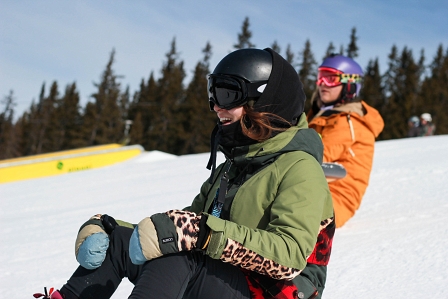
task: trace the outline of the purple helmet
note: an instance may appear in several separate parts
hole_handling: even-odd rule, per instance
[[[321,70],[327,70],[327,71],[331,69],[338,72],[349,75],[357,75],[362,78],[364,74],[362,69],[359,64],[352,59],[348,57],[341,55],[337,54],[333,54],[324,59],[324,60],[318,69]],[[362,84],[358,81],[356,84],[356,95],[358,96],[362,86]]]

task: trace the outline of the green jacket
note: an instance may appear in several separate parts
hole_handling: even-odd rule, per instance
[[[320,138],[314,130],[309,128],[303,114],[297,126],[291,128],[262,143],[233,149],[231,153],[226,154],[227,161],[218,167],[211,185],[208,180],[202,186],[200,194],[195,198],[191,206],[186,209],[196,213],[203,212],[209,216],[207,222],[212,231],[211,238],[205,254],[215,259],[219,259],[252,271],[278,279],[293,279],[306,267],[308,258],[314,249],[322,221],[334,217],[331,196],[321,167],[323,146]],[[230,165],[229,174],[229,186],[221,219],[208,214],[224,171]]]
[[[186,209],[192,212],[193,219],[201,212],[207,215],[207,224],[211,231],[211,236],[205,251],[211,258],[220,260],[250,271],[252,279],[256,276],[265,282],[258,282],[266,289],[280,280],[292,280],[298,289],[300,298],[319,298],[325,285],[326,267],[331,250],[333,206],[328,186],[321,167],[323,146],[320,138],[314,130],[307,128],[307,122],[302,114],[298,125],[287,130],[264,142],[245,147],[234,148],[231,153],[226,153],[227,161],[217,168],[214,177],[203,184],[200,194],[195,198],[191,206]],[[140,254],[135,255],[137,264],[165,254],[179,252],[179,240],[191,241],[195,236],[195,223],[182,220],[180,224],[170,216],[188,218],[177,210],[166,213],[159,213],[141,220],[136,230],[143,238],[138,237],[139,246],[135,247]],[[227,170],[229,182],[220,219],[209,214],[222,177]],[[98,214],[81,227],[76,244],[76,251],[89,235],[99,232],[107,233]],[[118,225],[134,226],[118,221]],[[166,236],[172,241],[164,242]]]

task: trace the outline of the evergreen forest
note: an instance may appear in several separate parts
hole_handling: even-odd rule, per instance
[[[15,98],[13,89],[2,98],[0,104],[0,159],[6,159],[111,143],[140,144],[148,151],[157,150],[177,155],[200,153],[209,151],[210,135],[217,120],[215,113],[210,112],[207,100],[207,88],[206,75],[212,71],[209,61],[212,55],[212,45],[207,42],[202,51],[203,57],[195,66],[190,82],[185,83],[186,73],[174,38],[171,42],[158,77],[152,71],[148,78],[141,81],[138,89],[132,95],[128,87],[122,87],[114,68],[115,50],[111,51],[105,68],[88,103],[82,108],[76,82],[62,87],[55,80],[50,86],[43,83],[37,101],[32,102],[28,110],[16,118],[14,114]],[[379,111],[385,121],[385,127],[378,140],[406,138],[409,116],[430,112],[436,127],[436,134],[448,134],[448,117],[443,117],[448,109],[448,48],[444,49],[441,42],[436,52],[427,58],[423,48],[416,56],[407,46],[401,49],[392,44],[388,58],[386,71],[380,74],[378,58],[372,59],[363,67],[365,74],[361,98]],[[295,53],[289,44],[282,50],[275,40],[271,46],[296,68],[309,100],[316,88],[317,67],[324,57],[315,57],[311,50],[311,41],[307,40],[300,51]],[[329,43],[326,54],[338,53],[357,59],[359,51],[355,26],[349,34],[350,43],[337,49],[333,43]],[[257,47],[251,42],[250,19],[246,17],[237,36],[237,42],[231,46],[235,49]],[[309,108],[311,101],[307,100],[305,110]]]

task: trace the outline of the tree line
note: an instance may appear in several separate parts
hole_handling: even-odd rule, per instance
[[[148,151],[157,150],[178,155],[199,153],[209,151],[210,133],[217,120],[215,113],[210,112],[207,103],[207,88],[206,75],[211,72],[209,62],[212,55],[212,47],[208,41],[202,51],[204,57],[196,64],[190,83],[183,85],[186,74],[174,37],[164,59],[159,79],[151,72],[148,79],[142,79],[138,89],[132,95],[128,87],[122,88],[120,80],[113,67],[116,52],[112,50],[107,64],[101,75],[99,83],[95,83],[95,93],[91,95],[92,100],[82,107],[76,83],[68,84],[62,92],[56,80],[49,87],[43,84],[37,101],[31,103],[30,108],[14,121],[15,96],[12,90],[1,100],[0,127],[0,159],[5,159],[111,143],[140,144]],[[423,48],[418,57],[414,57],[413,50],[406,47],[398,49],[394,44],[388,56],[388,67],[384,73],[380,73],[378,58],[371,59],[366,66],[361,98],[379,111],[385,122],[385,127],[378,140],[405,138],[408,130],[407,121],[410,116],[428,112],[432,114],[437,134],[448,134],[448,119],[442,115],[448,108],[448,51],[441,43],[432,59],[427,63]],[[311,48],[311,42],[307,39],[302,50],[295,54],[289,43],[284,52],[275,40],[271,46],[295,67],[303,84],[306,97],[310,99],[315,90],[318,62]],[[326,50],[325,57],[332,53],[338,53],[357,59],[359,51],[355,26],[350,32],[350,43],[337,49],[331,41]],[[249,18],[245,17],[233,49],[253,47]],[[311,105],[308,99],[305,110]]]

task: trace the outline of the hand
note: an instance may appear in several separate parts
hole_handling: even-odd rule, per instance
[[[106,256],[107,250],[109,246],[109,236],[118,224],[112,216],[97,214],[89,219],[86,223],[83,224],[79,230],[75,246],[75,252],[76,258],[82,267],[91,270],[100,267]]]
[[[210,236],[210,230],[206,224],[207,216],[203,214],[197,215],[192,212],[177,210],[171,210],[165,213],[155,214],[142,220],[135,228],[130,240],[129,254],[132,262],[137,265],[142,264],[149,260],[159,257],[166,254],[175,253],[182,251],[189,251],[195,249],[202,250],[207,247]]]

